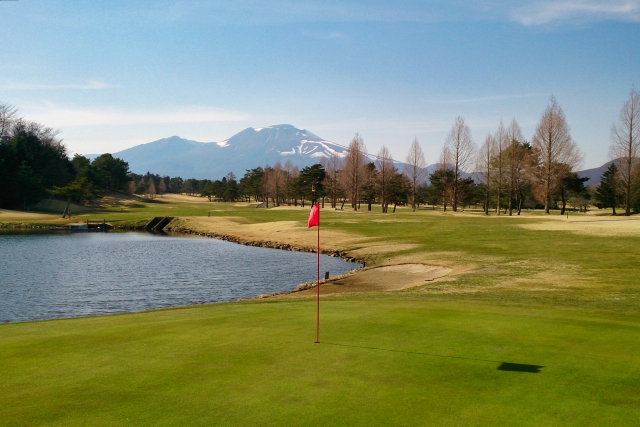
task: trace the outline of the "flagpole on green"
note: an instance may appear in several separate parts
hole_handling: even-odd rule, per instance
[[[317,275],[316,288],[317,292],[316,311],[316,339],[315,343],[319,343],[319,327],[320,305],[320,207],[319,203],[314,203],[311,208],[308,220],[308,228],[316,226],[318,227],[317,232]]]
[[[316,325],[316,339],[315,343],[319,343],[319,328],[320,306],[320,213],[319,204],[317,204],[317,216],[318,220],[317,238],[317,282],[316,286],[317,290],[317,296]]]

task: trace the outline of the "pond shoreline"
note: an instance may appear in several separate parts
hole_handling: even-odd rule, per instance
[[[170,222],[169,225],[162,231],[166,232],[186,234],[218,239],[248,246],[260,247],[298,252],[305,252],[316,253],[317,249],[303,246],[297,246],[286,243],[282,243],[266,240],[253,240],[241,238],[235,235],[212,232],[201,232],[186,227],[172,226]],[[60,230],[60,225],[48,224],[8,223],[0,223],[0,229],[14,229],[18,230],[23,229],[46,230]],[[365,261],[349,255],[347,252],[339,250],[321,250],[319,253],[333,257],[339,257],[345,261],[359,263],[366,267]],[[116,226],[112,229],[120,231],[145,231],[144,226]]]
[[[123,227],[114,230],[113,235],[129,232],[165,236],[170,241],[172,237],[180,237],[184,238],[189,236],[213,238],[221,242],[240,246],[270,249],[281,249],[289,252],[314,253],[317,251],[303,247],[269,241],[248,241],[229,234],[211,233],[198,232],[186,227],[178,227],[167,229],[167,233],[148,233],[141,227],[134,230],[127,230]],[[256,289],[254,294],[238,295],[234,298],[225,301],[215,300],[194,303],[195,305],[215,303],[244,301],[257,300],[304,291],[316,287],[316,280],[309,281],[309,277],[298,282],[293,275],[290,283],[283,287],[276,284],[288,281],[270,280],[272,284],[262,289]],[[0,234],[18,235],[32,233],[36,235],[49,234],[69,234],[78,236],[83,235],[101,235],[106,236],[113,233],[95,232],[69,232],[64,230],[60,233],[47,224],[5,224],[1,227],[4,232]],[[355,265],[347,271],[338,269],[334,270],[329,262],[326,269],[336,272],[330,279],[320,281],[323,283],[331,282],[353,274],[363,268],[362,264]],[[348,262],[357,262],[357,260],[339,251],[330,251],[322,255],[341,259],[346,258]],[[73,315],[58,317],[25,319],[21,320],[15,319],[7,320],[12,323],[16,322],[46,320],[60,318],[85,317],[84,315],[78,316]],[[130,313],[174,307],[184,307],[194,305],[191,301],[190,303],[166,307],[155,307],[141,310],[135,309],[125,311]],[[88,316],[98,316],[116,313],[95,313]],[[68,285],[67,281],[59,283]],[[71,258],[75,258],[72,251]]]
[[[315,249],[300,246],[296,246],[286,243],[281,243],[270,241],[253,240],[243,239],[233,235],[211,232],[206,233],[197,231],[184,227],[171,227],[170,224],[164,229],[169,232],[200,236],[226,241],[242,245],[298,252],[303,252],[318,253]],[[320,284],[328,283],[337,280],[350,276],[366,267],[365,261],[349,256],[346,252],[338,250],[332,250],[326,251],[320,250],[321,254],[333,257],[339,257],[348,262],[361,263],[361,267],[349,271],[349,272],[333,276],[328,279],[321,279]],[[280,296],[300,292],[317,287],[316,281],[301,283],[291,290],[267,294],[259,294],[251,298],[241,298],[236,301],[247,301]]]

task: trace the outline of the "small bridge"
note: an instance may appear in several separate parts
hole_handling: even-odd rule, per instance
[[[154,231],[163,231],[163,229],[175,218],[173,217],[154,217],[153,219],[146,224],[144,228],[145,230]]]
[[[68,225],[68,229],[74,231],[86,231],[93,230],[106,231],[114,228],[113,224],[109,223],[104,220],[101,222],[91,222],[87,219],[85,222],[77,223],[73,223]]]

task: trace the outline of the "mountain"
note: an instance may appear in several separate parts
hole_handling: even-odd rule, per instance
[[[595,185],[599,184],[602,176],[612,162],[616,163],[617,167],[619,164],[619,159],[614,160],[606,162],[602,165],[596,168],[594,168],[578,171],[575,173],[580,177],[586,177],[590,179],[585,183],[586,186]],[[483,172],[474,172],[467,175],[472,177],[476,183],[482,182],[483,178]]]
[[[321,158],[328,157],[335,151],[342,157],[346,156],[347,147],[326,140],[305,129],[300,129],[288,124],[284,124],[260,128],[247,128],[228,139],[218,142],[198,142],[174,136],[135,146],[112,154],[128,162],[131,171],[140,174],[152,173],[187,178],[206,179],[220,179],[231,171],[238,177],[242,177],[247,169],[268,165],[272,166],[278,161],[284,164],[288,159],[300,168],[320,162]],[[586,185],[599,184],[602,175],[612,161],[607,161],[602,166],[577,172],[578,176],[590,178]],[[462,173],[463,177],[471,176],[477,183],[481,180],[478,172]],[[437,163],[427,166],[426,178],[438,168]],[[396,161],[395,164],[399,171],[403,171],[404,163]],[[367,154],[368,161],[375,161],[375,155]],[[99,155],[86,155],[92,160]]]
[[[578,176],[590,178],[584,185],[590,186],[588,185],[597,185],[601,182],[601,177],[608,168],[612,162],[619,166],[621,160],[617,159],[612,161],[608,161],[599,167],[585,170],[577,172]]]
[[[231,171],[238,177],[242,177],[246,170],[260,166],[273,165],[278,161],[284,164],[288,159],[300,168],[318,163],[322,157],[327,157],[336,151],[340,156],[346,155],[347,147],[325,140],[305,129],[299,129],[291,125],[285,124],[259,128],[248,128],[229,138],[220,142],[197,142],[175,136],[139,145],[111,154],[128,162],[131,171],[139,174],[154,173],[161,175],[180,176],[184,178],[209,179],[220,179]],[[98,155],[87,155],[92,159]]]

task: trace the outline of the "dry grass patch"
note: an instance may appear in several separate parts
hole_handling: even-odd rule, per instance
[[[181,219],[175,224],[202,233],[210,233],[232,235],[242,240],[249,241],[268,241],[302,247],[313,248],[317,247],[317,233],[315,228],[309,229],[300,221],[280,221],[264,223],[244,223],[238,228],[238,224],[244,222],[242,218],[236,217],[190,217]],[[357,236],[341,231],[324,229],[321,234],[321,245],[323,249],[333,250],[355,248],[359,247],[365,242],[372,239]]]
[[[606,237],[607,236],[636,236],[640,235],[640,220],[634,219],[617,219],[613,218],[601,219],[595,219],[595,217],[591,217],[577,220],[573,219],[568,220],[563,217],[552,220],[548,220],[540,222],[519,225],[526,229],[544,231],[566,231],[578,234]]]
[[[392,253],[412,250],[420,247],[419,244],[388,243],[380,243],[378,239],[368,238],[362,238],[359,243],[364,243],[368,241],[369,243],[358,249],[352,251],[353,256],[360,258],[364,258],[371,255],[378,255],[388,253]]]
[[[0,221],[6,222],[15,221],[41,221],[56,220],[60,218],[60,215],[56,215],[39,213],[34,213],[8,210],[0,209]]]
[[[156,198],[156,200],[164,200],[168,202],[178,202],[199,203],[211,203],[207,197],[193,196],[182,194],[169,193],[165,193],[162,198]]]

